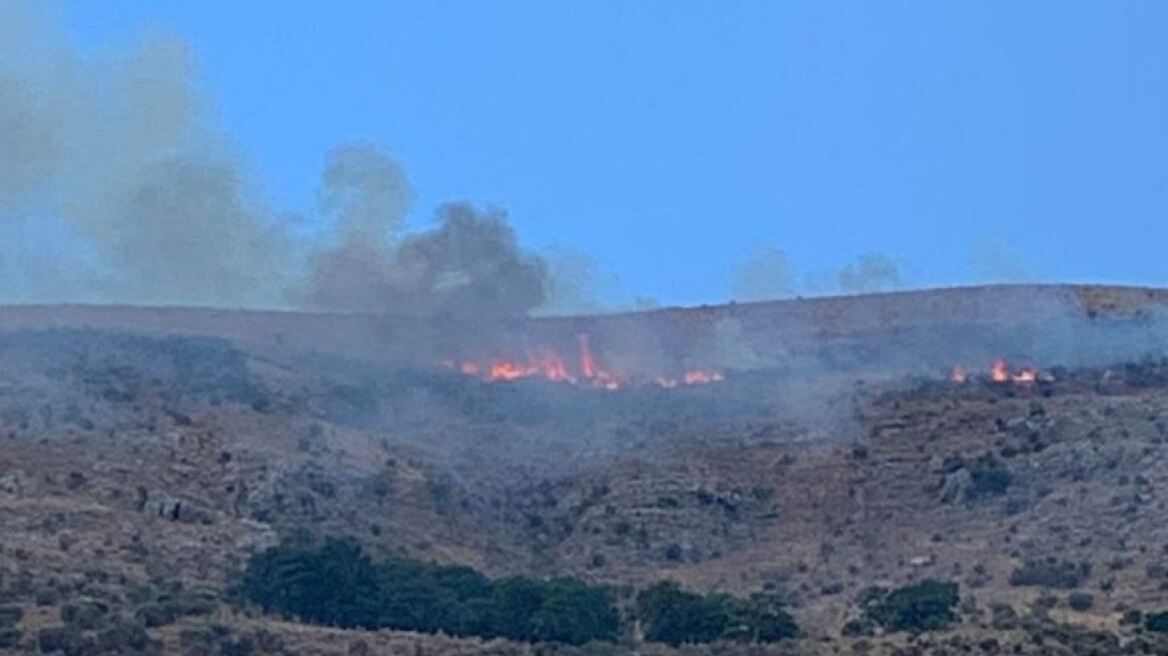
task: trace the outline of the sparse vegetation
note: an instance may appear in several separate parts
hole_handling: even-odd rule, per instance
[[[1060,589],[1073,589],[1079,587],[1083,581],[1090,575],[1091,569],[1090,563],[1078,563],[1048,559],[1027,561],[1020,567],[1014,570],[1009,577],[1009,583],[1014,586],[1037,586]]]

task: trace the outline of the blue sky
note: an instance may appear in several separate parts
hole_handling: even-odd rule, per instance
[[[253,1],[72,0],[61,5],[60,14],[79,47],[95,50],[157,30],[176,33],[193,44],[201,84],[254,180],[278,207],[296,211],[312,205],[326,150],[354,138],[379,144],[403,163],[418,194],[411,225],[424,226],[434,205],[450,198],[504,206],[527,247],[565,246],[590,254],[628,289],[680,304],[724,300],[735,263],[762,246],[783,250],[801,276],[839,268],[867,251],[895,258],[910,285],[960,284],[994,277],[1168,285],[1168,2],[635,2]],[[1003,252],[999,267],[974,266],[975,252]]]

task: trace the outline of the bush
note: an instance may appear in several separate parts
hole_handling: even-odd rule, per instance
[[[87,639],[76,627],[68,626],[59,626],[42,629],[38,634],[38,646],[41,652],[47,653],[56,652],[64,652],[68,654],[76,654],[91,653],[97,648],[91,639]]]
[[[1168,611],[1151,613],[1144,616],[1144,624],[1146,629],[1151,632],[1162,633],[1168,633]]]
[[[8,628],[14,626],[20,622],[23,617],[23,609],[19,606],[0,606],[0,628]]]
[[[637,601],[637,614],[644,624],[646,640],[678,646],[683,643],[705,643],[720,639],[756,642],[774,642],[797,635],[798,628],[794,620],[785,610],[779,599],[772,595],[757,595],[745,600],[722,595],[700,595],[682,590],[675,582],[660,582],[639,593]]]
[[[0,629],[0,649],[13,649],[19,646],[23,635],[20,629],[16,628],[8,628],[4,629]]]
[[[96,634],[96,643],[99,650],[106,653],[112,653],[123,654],[148,651],[161,651],[161,646],[157,641],[153,640],[142,625],[134,622],[120,622]]]
[[[355,542],[333,540],[318,549],[283,547],[271,549],[250,559],[240,587],[243,596],[266,610],[314,623],[346,627],[385,628],[464,636],[499,637],[528,641],[552,641],[579,645],[592,640],[614,641],[620,631],[620,619],[608,590],[570,579],[543,581],[514,576],[494,582],[470,568],[438,565],[403,559],[374,564]]]
[[[68,625],[74,625],[83,630],[90,630],[100,628],[105,622],[109,607],[99,602],[89,601],[82,601],[76,603],[66,604],[61,609],[61,617],[63,622]]]
[[[1079,587],[1084,579],[1090,574],[1091,568],[1090,563],[1076,563],[1049,559],[1042,561],[1028,561],[1012,572],[1009,578],[1009,583],[1014,586],[1040,586],[1061,589],[1073,589]]]
[[[973,501],[982,498],[1001,495],[1005,493],[1012,483],[1013,477],[1010,471],[992,459],[984,459],[972,465],[969,469],[971,480],[970,486],[966,490],[966,500]]]
[[[1069,607],[1078,612],[1084,612],[1092,608],[1094,604],[1094,596],[1089,593],[1083,592],[1074,592],[1068,595],[1067,602]]]
[[[890,631],[902,631],[919,632],[943,629],[951,625],[956,619],[955,609],[958,602],[958,584],[927,580],[919,583],[898,588],[886,593],[879,590],[870,591],[865,602],[865,613],[870,620]]]
[[[379,626],[378,602],[380,595],[376,569],[357,543],[346,540],[330,540],[318,550],[294,548],[272,548],[251,559],[243,577],[242,592],[246,598],[259,604],[267,612],[274,611],[309,622],[332,626],[374,628]]]
[[[724,636],[729,623],[729,610],[723,598],[711,596],[704,596],[682,590],[675,582],[660,582],[640,593],[637,602],[637,612],[645,627],[645,638],[654,642],[662,642],[675,646],[688,642],[697,643],[710,642]]]

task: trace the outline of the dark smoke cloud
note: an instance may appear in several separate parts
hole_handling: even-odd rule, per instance
[[[400,242],[387,246],[346,240],[339,248],[327,252],[316,261],[309,297],[310,304],[328,308],[406,315],[459,315],[493,317],[523,315],[545,303],[549,286],[548,268],[543,259],[519,248],[515,235],[501,210],[492,209],[481,211],[466,203],[450,203],[437,210],[438,226],[432,230],[404,237]]]
[[[401,236],[413,195],[404,172],[388,155],[365,143],[341,146],[329,153],[321,179],[318,224],[326,226],[306,237],[295,238],[291,223],[274,214],[250,192],[246,176],[205,111],[193,80],[192,56],[184,41],[157,37],[105,60],[79,57],[49,16],[34,4],[0,2],[0,238],[0,301],[74,301],[161,304],[284,306],[305,302],[316,307],[394,313],[426,314],[456,312],[523,313],[545,302],[547,268],[539,258],[520,251],[501,211],[480,212],[459,203],[440,208],[438,228],[412,236]]]
[[[180,39],[160,35],[100,57],[79,55],[40,4],[0,0],[0,302],[87,302],[272,307],[298,306],[389,314],[517,315],[536,311],[550,314],[589,313],[653,307],[656,301],[633,294],[586,256],[542,258],[520,249],[503,212],[454,203],[437,209],[437,227],[411,235],[404,231],[414,195],[406,175],[392,158],[369,144],[343,145],[328,154],[319,184],[319,207],[299,224],[269,209],[221,134],[196,84],[191,49]],[[732,290],[736,298],[754,300],[790,296],[795,289],[784,253],[766,248],[748,257],[733,275]],[[899,288],[900,270],[888,257],[870,253],[838,271],[821,275],[811,287],[853,293]]]

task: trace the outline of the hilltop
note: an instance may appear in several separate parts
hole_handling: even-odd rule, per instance
[[[69,649],[227,653],[245,641],[258,653],[531,653],[548,648],[517,642],[314,627],[262,615],[232,590],[251,555],[280,544],[315,544],[329,537],[353,538],[372,556],[471,566],[489,576],[566,577],[609,588],[625,613],[639,591],[665,578],[697,593],[773,594],[799,623],[803,638],[756,649],[777,653],[1079,653],[1166,648],[1136,614],[1162,611],[1167,568],[1168,368],[1161,359],[1163,290],[1028,285],[695,308],[595,317],[518,320],[469,330],[463,321],[176,308],[52,307],[5,308],[0,315],[0,599],[16,620],[0,636],[13,651]],[[442,368],[439,357],[498,357],[537,346],[562,351],[567,361],[578,334],[589,334],[599,362],[612,369],[708,366],[721,380],[677,388],[629,384],[612,390],[533,377],[495,383]],[[865,595],[926,580],[958,584],[960,602],[954,627],[916,638],[866,625]],[[997,357],[1042,373],[1032,382],[992,381],[988,365]],[[638,642],[632,626],[608,651],[668,652],[667,645]],[[973,373],[965,383],[948,380],[949,367],[961,363]]]

